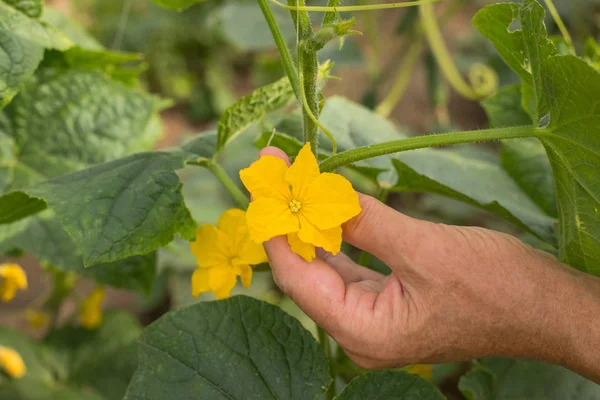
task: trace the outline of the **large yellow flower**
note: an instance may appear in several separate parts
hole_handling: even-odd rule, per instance
[[[241,277],[242,284],[247,288],[251,286],[252,274],[251,265],[260,264],[268,260],[262,245],[256,243],[249,238],[246,222],[246,213],[239,209],[231,209],[222,214],[216,226],[208,224],[198,227],[195,241],[191,243],[191,251],[196,256],[198,267],[192,277],[192,293],[195,298],[202,292],[213,292],[218,299],[223,299],[229,297],[231,290],[236,286],[237,276]]]
[[[82,303],[80,309],[79,313],[81,324],[84,328],[91,330],[98,328],[101,324],[103,319],[102,305],[105,295],[105,290],[101,287],[96,287]]]
[[[300,151],[293,165],[289,168],[282,159],[272,156],[264,156],[248,168],[240,171],[241,179],[253,198],[247,213],[247,221],[251,239],[259,243],[280,235],[287,235],[291,250],[300,255],[307,261],[312,261],[315,257],[315,247],[319,247],[334,254],[340,252],[342,240],[342,224],[359,214],[361,210],[358,196],[349,181],[340,175],[329,173],[320,173],[317,161],[307,143]]]
[[[21,378],[26,372],[26,367],[24,362],[19,353],[12,349],[6,347],[0,346],[0,367],[11,377],[15,379]]]
[[[27,289],[28,285],[26,274],[18,264],[0,264],[0,276],[1,280],[0,285],[0,299],[5,302],[11,301],[15,297],[17,290],[23,290]]]

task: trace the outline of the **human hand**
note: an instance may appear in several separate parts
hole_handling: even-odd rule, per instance
[[[597,314],[600,310],[600,281],[563,265],[554,257],[531,247],[511,236],[482,228],[450,226],[417,220],[404,215],[368,196],[360,195],[362,213],[344,226],[344,240],[376,256],[392,269],[391,276],[385,276],[358,265],[342,253],[335,256],[322,252],[310,264],[291,251],[284,237],[276,237],[265,243],[276,283],[299,307],[336,340],[352,360],[366,368],[398,367],[415,363],[437,363],[470,359],[486,356],[525,357],[566,365],[593,379],[600,379],[597,363],[599,353],[581,346],[581,330],[574,331],[577,321],[592,325],[592,335],[586,339],[593,344],[600,334]],[[290,162],[281,150],[271,147],[263,150],[260,155],[273,155]]]

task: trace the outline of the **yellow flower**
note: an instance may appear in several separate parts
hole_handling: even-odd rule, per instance
[[[192,293],[194,297],[198,297],[200,293],[212,291],[219,300],[229,297],[231,290],[236,286],[237,276],[241,277],[242,284],[249,289],[252,278],[252,270],[250,266],[262,263],[267,261],[267,256],[262,246],[250,240],[246,223],[246,213],[239,209],[231,209],[222,214],[216,226],[208,224],[198,227],[195,241],[190,244],[192,253],[196,256],[198,267],[192,277]]]
[[[48,322],[48,315],[41,311],[30,309],[26,310],[26,318],[29,325],[32,329],[38,330],[44,327]]]
[[[415,364],[406,368],[406,372],[410,373],[411,374],[418,375],[427,380],[431,380],[432,378],[433,365],[425,364]]]
[[[82,326],[87,329],[91,330],[97,328],[101,325],[103,317],[101,305],[104,299],[105,291],[103,287],[96,287],[87,298],[85,298],[81,305],[79,314]]]
[[[15,297],[17,290],[26,290],[28,285],[26,274],[20,266],[16,264],[0,264],[0,277],[2,280],[0,283],[0,299],[5,302],[11,301]]]
[[[264,156],[248,168],[240,171],[241,180],[252,195],[253,199],[247,211],[247,220],[250,236],[255,241],[260,243],[280,235],[287,235],[291,250],[311,262],[315,257],[315,247],[319,247],[334,254],[340,252],[342,240],[342,224],[359,214],[361,210],[357,194],[348,180],[339,175],[331,173],[320,173],[317,161],[307,143],[300,151],[293,165],[289,168],[282,159],[272,156]]]
[[[10,348],[0,346],[0,366],[11,378],[17,379],[21,378],[26,372],[26,367],[23,360],[18,352]]]

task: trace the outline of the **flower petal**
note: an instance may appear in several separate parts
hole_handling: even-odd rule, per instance
[[[254,242],[261,243],[276,236],[298,231],[300,227],[298,217],[291,212],[288,204],[272,198],[258,198],[250,203],[247,213],[247,221],[250,237]]]
[[[0,346],[0,368],[9,376],[14,379],[18,379],[22,377],[26,374],[27,369],[25,364],[22,358],[18,352],[11,348]]]
[[[290,167],[285,175],[285,181],[292,186],[293,197],[298,198],[305,191],[307,186],[313,182],[320,174],[318,163],[314,155],[311,151],[309,143],[306,143],[297,156],[292,166]]]
[[[217,299],[221,300],[229,297],[231,290],[236,286],[237,277],[234,269],[228,266],[221,267],[214,267],[209,270],[209,284],[211,289],[215,295]]]
[[[231,239],[223,232],[217,229],[214,225],[206,224],[198,227],[196,234],[196,240],[190,243],[191,250],[197,261],[197,265],[202,268],[212,267],[218,265],[226,264],[229,257],[228,245]]]
[[[249,167],[240,171],[240,178],[246,188],[252,195],[254,199],[265,197],[279,199],[288,203],[291,195],[289,189],[289,185],[285,182],[284,178],[289,166],[281,159],[273,156],[263,156]]]
[[[211,290],[209,283],[210,268],[199,268],[194,271],[191,279],[192,295],[197,298],[201,293],[212,291]]]
[[[309,262],[313,261],[316,257],[316,253],[315,246],[311,244],[301,241],[299,237],[298,238],[298,233],[291,233],[287,235],[288,241],[289,246],[290,244],[290,249],[295,253],[299,255],[305,260]]]
[[[263,245],[255,242],[251,240],[248,234],[245,236],[245,240],[241,241],[237,258],[240,262],[244,264],[255,265],[263,263],[268,261],[268,258],[264,249]]]
[[[230,209],[221,214],[217,224],[217,228],[221,231],[231,236],[236,235],[240,227],[246,227],[245,213],[242,209],[233,208],[235,209]]]
[[[325,230],[320,230],[312,224],[304,217],[300,215],[300,231],[298,232],[298,236],[301,241],[308,243],[321,248],[335,255],[341,250],[342,238],[342,229],[340,225],[334,228]]]
[[[329,173],[323,173],[307,188],[304,196],[298,200],[302,203],[301,214],[319,229],[324,230],[337,227],[359,214],[361,210],[359,199],[357,194],[348,180],[340,175]]]
[[[248,265],[237,265],[238,273],[241,279],[241,281],[245,288],[250,288],[253,274],[252,268]]]

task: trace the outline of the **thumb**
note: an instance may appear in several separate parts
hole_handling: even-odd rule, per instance
[[[399,212],[370,196],[358,193],[362,210],[360,214],[344,225],[344,240],[356,247],[375,256],[389,266],[399,266],[398,256],[412,250],[425,238],[423,226],[424,222],[407,216]]]

